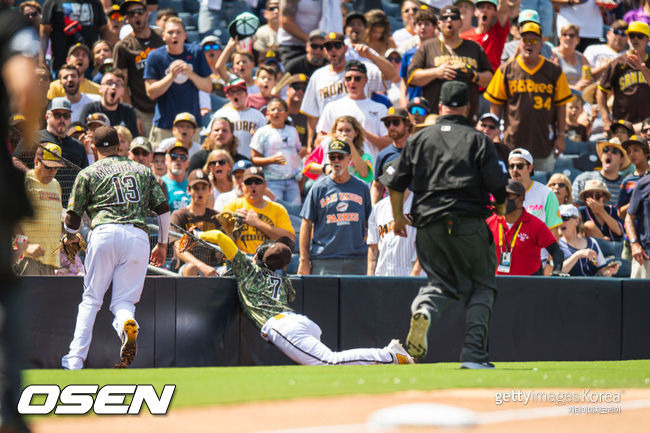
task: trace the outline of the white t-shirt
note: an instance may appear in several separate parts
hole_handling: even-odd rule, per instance
[[[340,98],[346,94],[344,83],[344,79],[345,71],[335,72],[329,64],[316,70],[312,75],[307,85],[301,106],[300,111],[308,116],[316,118],[320,117],[325,104]],[[368,81],[365,87],[365,94],[370,95],[374,92],[381,92],[385,91],[381,72],[376,65],[363,61],[367,69]]]
[[[266,125],[256,131],[252,138],[250,145],[251,149],[256,151],[267,157],[275,156],[279,153],[283,154],[286,160],[286,164],[270,164],[263,167],[266,180],[283,180],[292,179],[302,170],[302,163],[299,153],[301,143],[296,128],[287,124],[283,129],[276,129],[270,125]]]
[[[361,100],[352,100],[347,95],[339,99],[327,103],[324,108],[317,124],[316,130],[329,133],[337,118],[344,115],[348,115],[357,119],[363,128],[365,130],[382,137],[388,134],[384,124],[379,120],[388,113],[385,105],[375,102],[368,98]],[[372,156],[375,161],[379,151],[374,145],[367,140],[364,140],[364,150]]]
[[[619,53],[614,50],[606,44],[599,44],[595,45],[591,45],[586,48],[583,54],[587,59],[592,67],[595,68],[601,67],[605,65],[610,62],[610,60],[615,58],[619,56],[626,51],[623,51]]]
[[[397,47],[409,40],[413,35],[404,27],[395,31],[392,35],[392,37]]]
[[[168,149],[176,143],[176,138],[172,137],[164,139],[159,143],[159,144],[158,148],[167,150]],[[192,144],[188,152],[190,158],[196,153],[201,150],[201,146],[200,144],[196,142],[192,142]]]
[[[89,103],[98,101],[102,100],[100,95],[82,93],[81,99],[78,102],[74,103],[71,102],[71,122],[75,122],[79,121],[79,117],[81,112],[84,105]],[[85,122],[85,118],[83,121]]]
[[[375,272],[376,276],[409,276],[417,256],[415,245],[416,228],[406,225],[407,237],[396,236],[393,231],[393,214],[389,197],[385,197],[374,206],[368,220],[368,227],[367,244],[377,244],[379,251]],[[403,210],[406,215],[410,212],[414,194],[409,194],[403,205]]]
[[[250,159],[250,144],[254,131],[263,127],[267,122],[266,118],[260,111],[253,108],[248,108],[245,110],[239,111],[233,108],[231,104],[227,104],[216,112],[213,116],[213,119],[221,117],[229,119],[233,124],[234,129],[233,134],[237,137],[239,144],[238,149],[238,153]]]
[[[603,20],[599,9],[594,0],[587,0],[586,2],[578,5],[566,6],[561,7],[557,17],[557,36],[560,37],[561,29],[569,24],[574,24],[580,28],[580,38],[601,38],[603,35]]]

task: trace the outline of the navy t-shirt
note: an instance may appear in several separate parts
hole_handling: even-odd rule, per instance
[[[156,99],[155,112],[153,120],[154,125],[163,129],[171,129],[176,115],[182,112],[188,112],[194,115],[196,119],[201,119],[198,95],[198,90],[192,81],[188,78],[183,84],[173,83],[165,93]],[[194,72],[201,77],[208,77],[211,72],[203,54],[201,46],[197,44],[184,44],[184,52],[179,55],[172,55],[167,51],[167,47],[163,46],[151,51],[147,58],[143,78],[146,79],[160,80],[166,75],[170,64],[176,60],[182,60],[192,65]]]
[[[371,211],[371,203],[369,189],[366,183],[352,175],[346,183],[339,184],[332,180],[330,175],[317,180],[309,192],[302,208],[300,216],[313,222],[313,238],[311,243],[310,256],[315,259],[334,259],[356,257],[364,257],[367,253],[367,246],[365,240],[367,221]]]
[[[642,246],[646,252],[650,252],[650,176],[644,176],[637,184],[632,194],[630,201],[630,205],[628,209],[628,214],[635,216],[635,226],[637,231],[637,235]]]

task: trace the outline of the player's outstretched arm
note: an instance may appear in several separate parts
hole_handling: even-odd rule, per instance
[[[236,245],[231,238],[224,233],[219,230],[210,230],[205,232],[200,233],[200,238],[205,241],[218,245],[228,260],[232,260],[236,254],[238,250]]]

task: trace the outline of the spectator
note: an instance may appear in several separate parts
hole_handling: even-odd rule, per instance
[[[104,113],[98,112],[89,114],[85,119],[87,130],[83,137],[82,143],[87,153],[87,156],[90,164],[95,163],[97,156],[96,151],[93,146],[94,131],[100,126],[110,126],[110,122],[107,116]]]
[[[471,40],[480,44],[488,58],[493,71],[497,70],[499,66],[503,49],[509,33],[509,19],[517,16],[519,0],[476,0],[474,13],[477,19],[478,26],[460,34],[461,39]],[[459,8],[458,12],[460,16]]]
[[[109,125],[114,126],[122,125],[127,127],[133,136],[138,136],[138,130],[136,113],[132,106],[121,102],[123,96],[125,91],[125,74],[120,70],[115,69],[103,75],[100,88],[101,100],[86,104],[81,111],[80,118],[86,118],[88,114],[100,112],[105,114],[110,121]]]
[[[416,34],[415,40],[418,41],[412,47],[410,43],[406,44],[411,48],[406,49],[403,45],[399,48],[404,52],[400,68],[401,88],[401,105],[405,106],[410,99],[422,96],[422,86],[407,85],[409,79],[408,70],[413,57],[421,45],[426,41],[435,38],[437,33],[438,20],[435,13],[429,9],[417,11],[414,18]]]
[[[302,73],[309,77],[318,69],[328,63],[324,49],[325,33],[320,29],[316,29],[308,34],[308,42],[305,47],[306,54],[296,57],[285,64],[285,70],[293,75]]]
[[[155,176],[160,180],[167,173],[166,156],[166,150],[159,148],[155,148],[153,152],[153,157],[151,167],[153,171]],[[167,191],[165,185],[164,191]],[[167,192],[165,195],[168,196]]]
[[[629,240],[632,255],[631,278],[649,278],[650,274],[650,176],[644,176],[638,183],[632,194],[625,221],[626,234]]]
[[[342,18],[338,5],[330,9],[331,3],[323,3],[306,0],[287,0],[280,3],[280,26],[277,37],[279,45],[278,52],[281,61],[284,65],[290,60],[301,55],[305,54],[305,45],[308,40],[308,36],[312,30],[317,29],[320,23],[325,32],[341,31]]]
[[[330,175],[318,180],[310,190],[301,210],[302,223],[300,231],[300,262],[297,274],[306,275],[339,275],[344,274],[365,275],[367,271],[367,246],[365,242],[367,220],[371,210],[370,197],[368,187],[360,180],[350,175],[348,168],[351,160],[351,150],[349,144],[334,139],[328,146],[328,157],[332,170]]]
[[[515,180],[511,179],[506,187],[506,213],[503,217],[493,213],[486,221],[492,234],[496,248],[497,266],[496,275],[543,275],[541,259],[541,250],[545,249],[553,256],[554,270],[555,274],[559,273],[562,267],[564,257],[553,234],[542,221],[526,211],[524,198],[527,194],[524,185]]]
[[[397,49],[391,48],[385,52],[385,57],[395,69],[395,75],[391,81],[386,93],[387,96],[393,106],[401,106],[401,87],[402,81],[399,74],[401,70],[402,56]]]
[[[80,79],[80,74],[78,69],[72,65],[64,64],[59,71],[59,80],[65,92],[65,97],[71,104],[71,121],[76,122],[84,118],[80,116],[84,106],[92,102],[101,100],[100,96],[93,94],[86,94],[81,92],[79,83]]]
[[[288,88],[287,89],[287,95],[286,99],[288,107],[288,111],[293,125],[296,129],[299,135],[301,146],[307,148],[308,143],[307,130],[307,118],[304,114],[300,112],[300,107],[302,103],[307,85],[308,77],[304,73],[293,74]]]
[[[220,212],[222,211],[224,206],[230,202],[242,196],[243,194],[242,187],[244,171],[254,165],[248,160],[243,159],[235,162],[232,168],[232,173],[231,178],[233,186],[232,191],[221,193],[215,201],[214,209]]]
[[[583,98],[578,94],[574,94],[572,100],[568,102],[566,113],[566,129],[565,133],[567,139],[578,142],[583,142],[587,141],[590,134],[591,127],[591,123],[588,123],[589,128],[582,124],[579,119],[583,112]]]
[[[201,0],[198,15],[198,30],[201,37],[204,37],[213,33],[216,29],[222,28],[223,20],[227,24],[234,20],[240,14],[244,12],[252,12],[250,7],[245,0]]]
[[[238,146],[238,140],[233,134],[233,125],[227,118],[219,117],[214,117],[209,126],[210,131],[208,135],[201,146],[201,150],[195,153],[190,160],[190,170],[204,167],[211,151],[219,149],[226,150],[230,156],[235,162],[245,158],[237,152]]]
[[[634,172],[624,177],[621,183],[619,197],[617,202],[618,214],[621,220],[624,221],[632,192],[641,178],[648,174],[649,168],[648,159],[650,155],[650,149],[648,145],[647,140],[640,136],[634,135],[630,139],[623,142],[623,146],[628,156],[635,168]]]
[[[40,27],[41,19],[41,15],[42,9],[40,4],[35,1],[30,0],[21,2],[18,6],[18,9],[32,26],[38,35]]]
[[[255,165],[264,167],[264,176],[267,181],[268,188],[272,191],[277,200],[293,204],[301,204],[299,183],[302,164],[301,159],[306,153],[306,147],[302,147],[297,131],[294,127],[286,124],[289,115],[287,103],[279,98],[273,98],[267,107],[267,118],[270,122],[256,131],[251,142],[251,160]]]
[[[558,47],[553,50],[566,77],[570,87],[576,90],[582,91],[591,82],[591,78],[585,74],[585,68],[591,70],[591,66],[586,58],[583,54],[576,50],[576,48],[580,40],[580,30],[575,24],[568,24],[561,29]]]
[[[389,136],[393,142],[379,153],[376,159],[376,163],[374,169],[374,178],[370,187],[371,202],[374,207],[384,195],[386,187],[379,181],[379,177],[383,174],[385,165],[399,156],[403,148],[413,129],[413,125],[406,111],[402,108],[392,107],[388,109],[387,113],[381,120],[386,128]]]
[[[59,70],[63,63],[70,65],[76,66],[79,71],[80,77],[80,81],[79,86],[82,93],[100,95],[99,85],[85,78],[86,72],[90,65],[90,49],[86,45],[79,43],[70,46],[65,62],[61,63],[56,70]],[[51,82],[47,94],[47,98],[51,100],[56,97],[65,96],[65,91],[59,79]]]
[[[478,86],[486,87],[492,77],[492,71],[488,58],[479,44],[473,41],[461,39],[458,32],[461,26],[459,9],[453,5],[442,8],[439,25],[440,29],[439,40],[432,39],[425,42],[420,46],[414,55],[408,69],[408,85],[423,86],[423,95],[431,104],[431,111],[438,114],[438,103],[442,84],[447,81],[458,79],[462,81],[467,81],[470,88],[470,113],[468,118],[472,124],[477,121],[478,105]],[[467,74],[460,75],[459,69],[467,69],[467,65],[471,68]]]
[[[650,87],[648,83],[650,79],[650,72],[643,62],[647,55],[645,51],[650,37],[650,29],[647,24],[638,21],[630,24],[627,31],[629,50],[610,62],[600,78],[597,94],[597,99],[605,130],[609,130],[613,120],[622,119],[629,121],[634,124],[642,122],[646,117],[650,116],[650,106],[646,103],[650,98]],[[611,110],[607,103],[610,92],[613,92],[614,100]]]
[[[105,38],[109,43],[113,45],[120,40],[119,36],[122,28],[124,24],[124,16],[120,12],[120,6],[116,4],[112,4],[108,10],[104,10],[107,17],[107,22],[108,30],[107,34]]]
[[[591,72],[594,79],[598,79],[612,60],[625,52],[627,39],[625,34],[629,24],[622,20],[617,20],[610,25],[606,35],[606,44],[593,44],[588,46],[584,51],[584,55],[592,68]]]
[[[430,113],[430,106],[428,101],[424,98],[417,96],[408,101],[407,108],[411,122],[413,125],[422,124],[425,122],[426,118]]]
[[[46,0],[43,6],[43,12],[40,27],[41,61],[45,64],[45,54],[48,50],[48,44],[51,40],[52,70],[59,70],[64,63],[74,64],[81,69],[75,62],[65,58],[65,52],[70,57],[70,48],[76,44],[83,44],[86,48],[89,59],[90,53],[87,46],[92,44],[101,37],[106,40],[109,35],[106,16],[99,0],[74,0],[64,3],[60,0]],[[61,92],[49,97],[62,96]],[[88,65],[81,71],[83,76]],[[82,92],[89,93],[83,86]]]
[[[195,154],[201,150],[201,145],[193,140],[198,125],[195,118],[191,113],[184,112],[176,115],[173,122],[172,131],[173,136],[169,138],[162,140],[159,145],[160,147],[168,149],[179,143],[187,149],[190,158]]]
[[[166,185],[161,178],[162,176],[166,174],[165,155],[164,150],[162,153],[154,154],[151,144],[146,137],[136,137],[131,141],[128,152],[128,158],[145,166],[153,169],[154,175],[166,198],[168,198],[168,193]],[[154,157],[158,157],[159,163],[154,163]],[[161,167],[157,174],[156,170],[156,166]]]
[[[28,237],[28,244],[22,261],[16,265],[17,275],[54,275],[56,269],[60,267],[58,250],[61,235],[62,195],[61,186],[55,177],[59,168],[66,167],[61,158],[61,149],[57,144],[44,142],[37,148],[34,160],[34,169],[28,171],[25,176],[25,189],[34,212],[33,216],[21,222],[18,231]]]
[[[222,54],[219,58],[215,66],[216,70],[224,82],[228,83],[235,79],[240,78],[244,80],[247,86],[248,93],[259,93],[259,89],[254,81],[253,72],[255,65],[255,60],[253,54],[247,51],[237,49],[238,44],[238,40],[231,37]],[[232,74],[225,68],[229,59],[232,64]]]
[[[243,176],[243,196],[230,202],[223,207],[223,211],[231,212],[238,215],[242,219],[244,226],[240,237],[236,242],[239,248],[248,254],[253,254],[258,246],[270,239],[276,240],[283,236],[290,237],[295,243],[295,234],[288,214],[285,208],[281,205],[272,201],[267,201],[264,196],[266,185],[263,168],[254,166],[247,169]]]
[[[475,17],[475,5],[472,0],[457,0],[452,3],[458,7],[461,15],[461,27],[459,31],[461,34],[465,32],[473,29],[473,21]]]
[[[645,119],[644,120],[642,124],[641,134],[643,138],[647,141],[650,139],[650,117],[649,117]]]
[[[110,64],[112,66],[113,47],[106,41],[102,39],[95,42],[91,48],[93,69],[90,74],[93,82],[100,84],[105,70],[105,66]]]
[[[590,180],[600,180],[606,185],[609,193],[608,199],[611,198],[610,204],[615,205],[618,201],[622,179],[619,172],[622,168],[626,167],[630,164],[626,152],[619,139],[615,137],[607,141],[598,142],[596,148],[597,152],[602,168],[597,171],[588,171],[581,173],[574,179],[572,192],[574,203],[580,205],[584,204],[580,197],[580,195],[585,186],[586,182]]]
[[[561,249],[564,255],[564,260],[562,268],[562,272],[567,273],[573,276],[613,276],[618,270],[618,264],[614,261],[612,266],[607,266],[602,252],[597,242],[592,238],[585,235],[583,225],[578,210],[572,205],[561,205],[560,212],[562,217],[563,223],[560,229],[562,234],[559,243]]]
[[[372,100],[365,95],[364,89],[368,81],[366,65],[358,61],[354,60],[346,63],[344,76],[347,95],[327,103],[323,109],[316,128],[321,132],[328,132],[332,127],[335,120],[342,115],[349,115],[357,119],[363,128],[365,139],[363,151],[369,153],[374,160],[379,152],[390,144],[391,139],[387,135],[386,129],[380,120],[387,112],[386,107]]]
[[[128,157],[128,153],[131,141],[134,139],[130,131],[124,125],[119,125],[115,127],[118,134],[119,142],[117,153],[120,156],[124,157]]]
[[[258,93],[248,94],[246,101],[246,106],[254,108],[261,111],[264,115],[267,103],[272,99],[274,95],[272,91],[277,82],[275,69],[273,67],[265,65],[258,66],[255,83],[260,92]]]
[[[176,114],[180,112],[189,112],[195,117],[200,117],[200,109],[198,99],[198,90],[210,92],[212,88],[210,69],[207,64],[201,48],[198,44],[184,44],[187,35],[183,22],[180,18],[172,17],[165,22],[162,37],[166,45],[158,48],[150,52],[145,63],[144,80],[148,97],[156,101],[153,125],[149,138],[152,143],[160,143],[163,139],[173,136],[171,129]]]
[[[609,136],[612,138],[618,138],[619,142],[621,143],[627,140],[631,136],[635,134],[634,127],[631,122],[621,119],[620,119],[613,122],[609,129]]]
[[[275,52],[278,48],[277,33],[279,29],[279,10],[280,0],[268,0],[264,9],[263,16],[267,23],[267,24],[260,26],[255,33],[254,38],[253,48],[257,53],[259,62],[266,58],[267,52],[271,51]]]
[[[607,204],[611,195],[603,181],[597,179],[586,180],[584,188],[580,193],[580,200],[585,204],[579,207],[581,218],[584,223],[585,235],[592,237],[612,241],[621,241],[623,236],[623,225],[619,218],[615,207]]]
[[[561,29],[569,24],[573,24],[580,28],[582,36],[578,50],[583,51],[585,47],[594,44],[600,43],[600,39],[603,35],[603,18],[599,8],[594,0],[587,0],[578,4],[569,3],[569,0],[551,0],[555,5],[560,6],[556,18],[556,26],[558,39],[561,34]]]
[[[171,222],[187,230],[194,227],[202,232],[222,228],[216,217],[218,213],[207,205],[211,195],[211,184],[206,173],[199,169],[191,171],[188,177],[188,191],[190,198],[190,204],[174,212],[171,218]],[[173,244],[175,253],[182,263],[178,272],[182,276],[218,276],[218,267],[223,262],[217,255],[216,250],[200,244],[184,252],[179,251],[178,241]]]
[[[538,218],[545,223],[557,239],[559,236],[559,227],[562,223],[558,213],[559,205],[557,198],[551,189],[541,183],[531,179],[534,169],[534,161],[532,156],[526,149],[518,148],[509,153],[508,162],[509,173],[512,179],[522,184],[525,192],[524,206],[528,213]]]
[[[391,25],[384,11],[380,9],[373,9],[366,12],[365,16],[367,23],[367,27],[363,36],[363,42],[381,56],[385,56],[385,54],[388,49],[397,47],[391,36]]]
[[[494,143],[498,143],[500,140],[500,120],[497,116],[492,113],[485,113],[480,117],[476,127],[476,129],[483,133]]]
[[[232,191],[234,186],[232,179],[231,172],[233,169],[234,162],[228,151],[224,149],[216,149],[211,151],[203,168],[204,172],[208,173],[209,180],[212,187],[212,193],[208,201],[208,207],[213,208],[218,197],[222,194]]]
[[[392,36],[394,42],[398,47],[416,34],[414,16],[421,8],[421,3],[417,0],[402,0],[401,5],[401,16],[404,27],[395,31]]]
[[[344,24],[344,32],[349,44],[359,44],[364,43],[364,38],[367,28],[367,19],[363,13],[356,11],[351,11],[346,14]]]
[[[552,25],[546,27],[542,26],[537,10],[531,9],[522,9],[516,21],[512,20],[510,28],[510,33],[513,39],[505,44],[501,57],[501,63],[505,63],[507,60],[520,54],[520,45],[521,36],[520,29],[525,23],[530,22],[539,25],[544,35],[551,31]],[[549,43],[542,43],[542,46],[540,54],[544,58],[555,61],[555,57],[552,51],[553,46]]]
[[[573,205],[572,190],[571,182],[569,178],[563,174],[559,173],[554,173],[549,179],[546,185],[548,187],[555,193],[557,199],[560,206],[567,204]]]
[[[218,81],[221,85],[223,82],[218,75],[216,68],[216,63],[220,57],[223,52],[223,48],[219,39],[215,36],[207,36],[201,40],[201,46],[207,63],[211,70],[211,78],[213,82],[213,93],[215,89],[215,85]]]
[[[190,201],[190,197],[188,193],[188,181],[185,177],[189,163],[188,152],[186,148],[180,144],[176,144],[167,150],[165,160],[167,168],[167,173],[161,177],[166,186],[168,193],[168,202],[172,213],[177,210],[182,208],[188,205]]]
[[[87,131],[87,127],[85,126],[85,122],[78,121],[76,122],[71,122],[67,130],[66,135],[82,143],[83,137]]]
[[[115,67],[125,71],[127,78],[126,82],[130,92],[132,104],[141,125],[141,135],[148,136],[152,128],[156,102],[149,98],[146,89],[144,74],[146,61],[151,51],[165,45],[158,29],[153,29],[148,25],[149,19],[149,14],[145,0],[125,0],[121,5],[120,9],[128,23],[134,30],[115,45],[113,58]]]
[[[234,125],[233,133],[238,142],[237,153],[246,159],[250,159],[250,145],[252,137],[256,130],[260,128],[266,124],[266,120],[263,114],[259,111],[253,108],[246,107],[247,91],[247,86],[243,79],[238,78],[230,82],[224,89],[227,97],[230,103],[218,110],[212,117],[211,127],[214,126],[212,122],[218,118],[226,118]],[[233,159],[238,159],[234,154]]]
[[[500,66],[489,84],[484,96],[491,104],[491,112],[504,119],[505,124],[504,143],[512,148],[516,144],[532,153],[537,170],[552,171],[555,164],[555,153],[562,153],[565,147],[565,138],[566,104],[572,97],[565,75],[559,66],[539,56],[542,43],[540,26],[528,21],[521,28],[520,54],[515,61],[505,63]],[[554,132],[554,139],[549,136],[550,127]]]

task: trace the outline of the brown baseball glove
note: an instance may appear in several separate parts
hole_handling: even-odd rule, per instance
[[[74,263],[76,256],[80,250],[86,251],[87,246],[86,242],[80,234],[76,233],[73,238],[79,239],[77,242],[67,243],[68,239],[66,234],[63,234],[61,238],[61,244],[60,248],[65,252],[66,257],[70,263]]]
[[[196,226],[191,226],[185,234],[184,232],[178,242],[178,249],[180,253],[190,250],[196,246],[198,242],[195,237],[190,234],[195,227]]]
[[[239,240],[245,224],[242,219],[239,215],[228,212],[222,212],[217,215],[217,219],[221,225],[223,231],[235,241]]]

